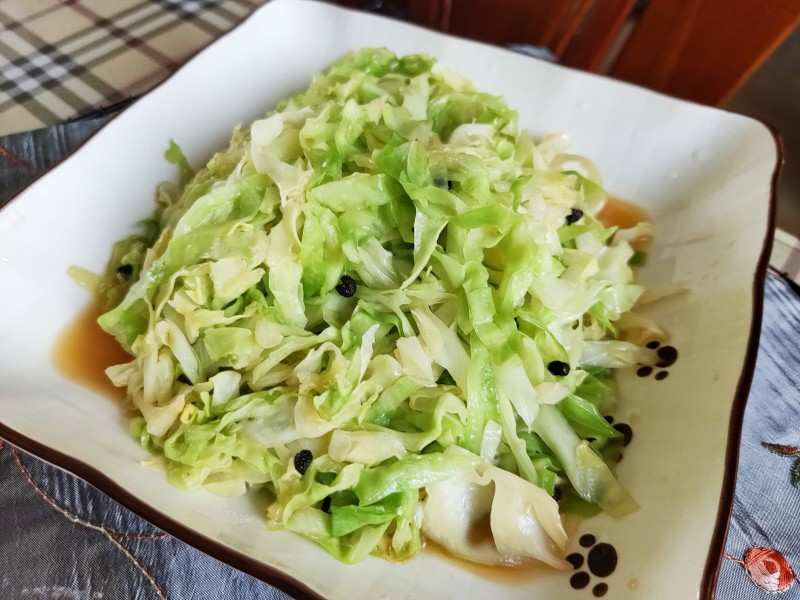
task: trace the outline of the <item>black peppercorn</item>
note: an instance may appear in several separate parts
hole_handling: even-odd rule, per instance
[[[550,373],[555,376],[565,376],[569,374],[570,370],[570,365],[564,361],[555,360],[548,363],[547,368]]]
[[[294,457],[294,464],[295,468],[301,475],[305,474],[313,459],[312,453],[308,449],[303,449],[297,453]]]
[[[570,214],[566,218],[566,224],[571,225],[578,221],[583,215],[583,211],[576,208],[572,208]]]
[[[331,499],[329,495],[328,497],[324,498],[322,502],[320,507],[323,512],[328,513],[330,514],[331,510],[330,508],[331,506]]]
[[[355,280],[351,277],[347,275],[343,275],[341,278],[341,283],[335,286],[335,290],[343,297],[351,297],[355,294],[357,286]]]
[[[452,189],[452,182],[446,179],[437,177],[433,181],[434,186],[439,188],[448,190]]]

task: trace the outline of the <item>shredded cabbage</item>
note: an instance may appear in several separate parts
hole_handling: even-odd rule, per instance
[[[180,167],[180,182],[159,185],[156,212],[143,233],[117,243],[104,278],[93,286],[110,304],[98,322],[131,353],[131,362],[108,369],[114,384],[124,386],[138,413],[130,428],[145,447],[164,457],[169,481],[182,488],[234,495],[258,489],[272,500],[265,518],[309,538],[346,563],[372,554],[393,560],[407,559],[432,539],[462,558],[493,564],[520,564],[533,559],[563,568],[566,539],[553,489],[557,484],[570,487],[581,500],[619,517],[636,507],[605,461],[621,437],[601,416],[615,401],[609,370],[654,361],[653,351],[617,337],[615,324],[622,316],[630,327],[645,327],[628,313],[644,290],[633,282],[630,244],[648,225],[618,236],[595,218],[606,199],[595,167],[585,158],[567,154],[564,136],[549,136],[537,143],[517,127],[517,116],[501,98],[480,92],[426,55],[398,57],[383,48],[350,53],[312,81],[310,88],[244,129],[236,127],[229,145],[195,173],[174,142],[166,157]]]

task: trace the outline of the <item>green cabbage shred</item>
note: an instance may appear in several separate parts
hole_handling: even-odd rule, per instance
[[[315,77],[310,86],[246,128],[235,128],[230,144],[195,172],[174,141],[166,155],[180,170],[179,182],[159,185],[156,211],[143,234],[118,242],[99,290],[110,306],[98,322],[132,354],[131,362],[107,370],[114,384],[124,386],[137,412],[130,430],[144,447],[163,457],[169,481],[178,487],[230,495],[261,493],[268,499],[267,520],[307,537],[344,562],[355,562],[370,554],[398,561],[416,554],[430,538],[463,558],[494,564],[518,564],[533,559],[564,567],[564,534],[554,493],[557,484],[588,513],[601,509],[619,517],[637,507],[611,472],[621,435],[603,419],[615,402],[611,369],[652,361],[652,352],[617,337],[615,322],[632,307],[644,289],[634,283],[630,262],[642,258],[596,218],[607,197],[593,167],[565,159],[565,137],[553,134],[536,142],[518,127],[517,116],[500,97],[476,91],[468,82],[425,55],[398,57],[383,48],[352,52]],[[488,519],[493,540],[476,542],[469,529]],[[302,448],[312,453],[312,463],[301,474],[293,459]],[[337,292],[344,275],[356,282],[353,296]],[[553,375],[547,367],[555,360],[570,365],[567,375]]]

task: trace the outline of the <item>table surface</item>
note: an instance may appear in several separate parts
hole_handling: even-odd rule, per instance
[[[0,135],[24,132],[0,138],[0,204],[61,160],[108,120],[103,114],[124,106],[127,100],[147,91],[194,53],[239,22],[260,4],[261,0],[140,0],[60,2],[55,0],[0,0]],[[153,527],[86,483],[0,440],[0,532],[12,534],[0,536],[0,598],[95,600],[167,598],[269,599],[288,598],[284,593],[211,558]],[[766,281],[762,333],[755,374],[745,414],[732,519],[718,581],[716,598],[800,598],[800,585],[794,571],[800,568],[800,358],[795,340],[800,339],[800,242],[784,232],[777,231]]]

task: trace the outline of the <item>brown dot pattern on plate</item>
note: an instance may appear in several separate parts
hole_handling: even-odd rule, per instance
[[[566,560],[573,566],[573,569],[578,569],[583,565],[584,561],[584,557],[579,553],[572,553],[566,556]]]
[[[672,366],[678,358],[678,352],[676,348],[670,345],[666,345],[662,346],[660,342],[656,340],[650,340],[645,345],[648,349],[655,350],[658,357],[655,367],[662,369]],[[636,372],[637,376],[642,377],[647,377],[654,373],[654,367],[650,365],[640,365]],[[669,372],[665,370],[658,370],[653,378],[657,381],[662,381],[668,377]]]
[[[593,587],[592,592],[595,597],[602,597],[607,593],[608,589],[608,585],[605,583],[599,583]]]
[[[609,424],[613,424],[614,423],[614,419],[613,416],[607,415],[603,417]]]
[[[617,564],[617,555],[616,551],[612,545],[607,543],[600,543],[591,548],[588,555],[587,564],[592,574],[599,577],[607,577],[613,573]]]
[[[583,547],[589,548],[595,544],[596,540],[595,536],[591,534],[583,534],[579,539],[579,544]]]
[[[625,446],[629,445],[632,440],[633,436],[633,431],[629,424],[623,423],[618,423],[613,425],[613,428],[621,434],[623,435],[623,445]]]
[[[657,349],[657,354],[660,360],[656,364],[656,366],[661,367],[668,367],[675,363],[678,357],[678,351],[674,347],[670,346],[663,346]]]
[[[583,589],[588,585],[590,581],[590,577],[588,573],[584,572],[579,572],[572,575],[570,579],[570,585],[575,589]]]

